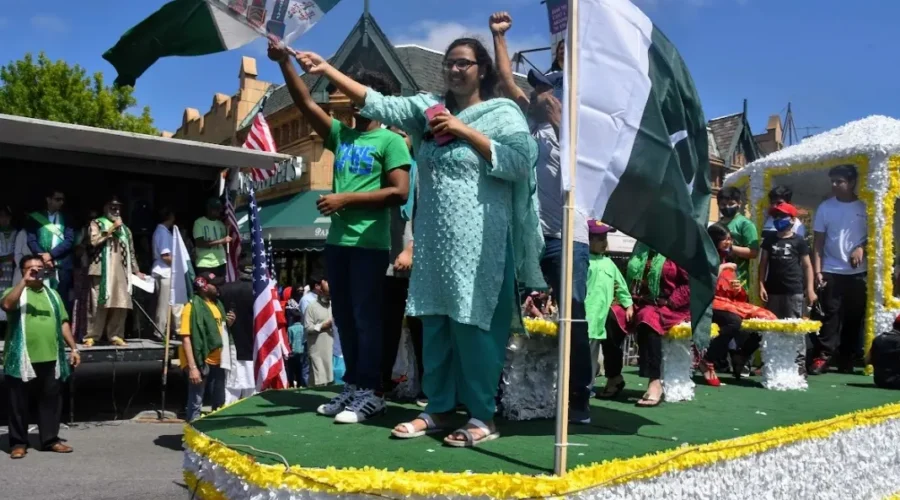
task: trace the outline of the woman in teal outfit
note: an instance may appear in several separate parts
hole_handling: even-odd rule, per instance
[[[347,78],[316,54],[299,52],[298,59],[308,73],[323,74],[358,106],[364,105],[361,115],[405,130],[412,139],[419,171],[419,194],[415,225],[416,243],[407,314],[423,319],[424,391],[429,400],[425,412],[412,421],[398,425],[392,433],[397,438],[412,438],[446,429],[457,402],[464,404],[471,417],[465,426],[446,437],[445,444],[467,448],[499,436],[493,421],[496,391],[505,359],[505,349],[511,327],[519,321],[515,282],[534,288],[545,287],[538,262],[544,245],[533,199],[537,150],[519,106],[507,99],[495,98],[496,72],[489,54],[479,41],[465,38],[453,41],[443,59],[444,77],[449,91],[443,96],[419,95],[408,97],[385,97]],[[426,110],[439,103],[447,109],[428,120]],[[441,146],[434,138],[452,134],[452,141]]]

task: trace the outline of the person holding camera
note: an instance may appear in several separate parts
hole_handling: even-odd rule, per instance
[[[70,453],[74,449],[62,442],[58,436],[62,406],[60,383],[68,378],[71,366],[76,368],[80,363],[80,356],[71,333],[69,318],[62,299],[58,292],[44,285],[45,263],[40,255],[25,256],[19,264],[23,279],[3,294],[0,305],[8,315],[9,320],[5,348],[4,372],[8,393],[8,420],[10,453],[11,459],[21,459],[27,454],[28,440],[29,410],[32,403],[29,396],[36,397],[40,445],[43,450],[58,453]],[[67,345],[72,350],[67,359],[65,350]]]

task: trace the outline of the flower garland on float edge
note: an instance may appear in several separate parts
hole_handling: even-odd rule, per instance
[[[370,467],[339,469],[333,467],[321,468],[284,467],[257,463],[253,458],[231,449],[226,444],[210,438],[187,425],[184,438],[187,450],[207,459],[243,481],[264,490],[283,487],[295,491],[317,491],[341,494],[393,494],[403,496],[461,496],[503,498],[537,498],[562,496],[587,489],[653,478],[669,472],[674,472],[757,454],[804,440],[828,438],[837,432],[863,426],[871,426],[900,417],[900,404],[890,404],[878,408],[863,410],[825,420],[772,429],[756,434],[700,445],[682,447],[628,459],[616,459],[571,469],[565,477],[533,476],[520,474],[419,472],[402,470],[390,471]]]
[[[900,198],[900,156],[893,156],[888,161],[888,171],[889,181],[887,191],[884,197],[884,227],[881,234],[892,235],[894,230],[895,204]],[[894,297],[893,266],[889,265],[893,263],[896,257],[894,249],[894,242],[892,238],[881,238],[882,248],[882,258],[884,263],[883,276],[883,283],[885,306],[895,310],[900,309],[900,298]]]
[[[665,337],[674,340],[689,340],[693,338],[693,334],[691,324],[687,322],[683,322],[676,325],[669,329]],[[715,323],[711,323],[710,339],[715,338],[719,336],[719,326]]]
[[[528,334],[533,335],[556,336],[558,335],[558,324],[555,322],[540,318],[529,318],[523,318],[524,327]]]
[[[823,323],[819,321],[804,319],[788,319],[774,320],[752,319],[743,319],[741,327],[742,330],[766,333],[776,333],[788,335],[805,335],[819,331]]]

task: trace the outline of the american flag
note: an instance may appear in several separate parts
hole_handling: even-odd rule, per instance
[[[283,357],[289,352],[278,327],[276,313],[280,306],[277,301],[275,283],[269,277],[265,245],[263,239],[255,193],[251,187],[249,198],[249,219],[251,231],[251,250],[253,263],[254,321],[254,362],[257,390],[279,389],[288,387]]]
[[[239,227],[235,212],[234,206],[230,198],[227,188],[225,191],[225,211],[226,225],[228,229],[228,234],[232,239],[227,248],[228,252],[227,256],[226,271],[226,282],[235,282],[238,278],[238,266],[240,261],[241,251],[241,240]]]
[[[269,127],[265,119],[261,109],[260,109],[253,121],[252,125],[243,145],[244,148],[253,150],[269,152],[277,152],[276,146]],[[274,176],[276,172],[274,163],[272,169],[266,169],[252,168],[250,172],[252,181],[257,182],[262,182]]]

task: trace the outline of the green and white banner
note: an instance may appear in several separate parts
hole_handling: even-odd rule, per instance
[[[706,233],[710,195],[707,125],[693,80],[681,56],[670,41],[637,6],[628,0],[579,0],[577,48],[579,79],[573,107],[576,113],[576,202],[578,207],[653,248],[685,269],[691,276],[692,317],[695,324],[704,317],[712,300],[718,260],[716,251]],[[568,109],[564,105],[563,144],[567,144]],[[701,348],[708,340],[708,330],[704,333],[695,328]],[[570,151],[563,147],[562,164],[567,165]],[[568,170],[564,169],[567,186],[571,186]],[[566,82],[565,99],[570,93],[570,84]]]
[[[173,0],[125,33],[116,45],[104,53],[103,57],[115,67],[118,73],[116,85],[134,85],[136,80],[161,57],[204,55],[238,48],[262,36],[270,37],[288,44],[307,31],[341,0]]]

